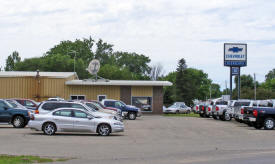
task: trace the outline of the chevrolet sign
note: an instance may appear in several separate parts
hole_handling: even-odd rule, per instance
[[[240,66],[240,67],[248,65],[247,64],[247,44],[229,43],[225,43],[224,46],[224,66]]]

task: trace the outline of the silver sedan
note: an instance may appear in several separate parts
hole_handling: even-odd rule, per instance
[[[118,132],[124,132],[124,125],[121,121],[113,119],[109,119],[101,117],[95,117],[90,113],[86,111],[81,109],[71,108],[60,108],[46,114],[36,114],[31,116],[31,119],[28,124],[29,127],[34,130],[41,131],[41,130],[47,135],[54,135],[56,131],[61,132],[90,132],[97,133],[102,136],[107,136],[111,133]]]

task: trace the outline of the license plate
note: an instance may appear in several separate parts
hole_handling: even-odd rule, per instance
[[[249,118],[249,121],[254,122],[256,121],[256,118]]]

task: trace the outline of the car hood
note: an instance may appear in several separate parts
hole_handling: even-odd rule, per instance
[[[114,115],[112,115],[112,114],[100,112],[93,112],[93,115],[96,116],[107,118]]]

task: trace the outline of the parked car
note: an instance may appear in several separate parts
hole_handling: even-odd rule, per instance
[[[108,107],[104,106],[101,102],[93,100],[90,101],[93,102],[97,104],[101,107],[107,110],[113,110],[111,111],[121,112],[121,110],[117,108],[112,107]]]
[[[253,106],[253,102],[255,101],[252,100],[237,100],[236,102],[235,100],[234,107],[234,119],[239,122],[243,122],[244,107],[251,107]]]
[[[92,115],[94,114],[86,110],[71,108],[58,108],[46,114],[40,114],[34,115],[28,125],[32,129],[39,131],[41,130],[47,135],[53,135],[57,132],[90,132],[97,133],[102,136],[107,136],[111,133],[120,132],[124,132],[124,126],[123,122],[116,120],[112,119],[108,119],[101,117]]]
[[[101,117],[117,119],[117,120],[120,119],[111,114],[110,114],[99,112],[92,108],[87,106],[88,105],[83,104],[79,102],[75,102],[61,101],[45,101],[41,103],[38,108],[35,112],[37,114],[46,114],[58,108],[73,108],[82,109],[90,112],[93,113],[94,116],[98,116]]]
[[[184,102],[175,102],[175,103],[164,110],[164,113],[168,114],[169,113],[173,113],[177,114],[182,113],[189,113],[191,112],[191,108],[187,106],[186,106]]]
[[[25,107],[29,109],[34,110],[38,107],[39,103],[33,100],[29,99],[18,98],[14,98],[12,99],[16,101]]]
[[[219,117],[221,120],[226,121],[230,121],[231,119],[231,117],[227,109],[228,109],[228,101],[221,100],[217,100],[219,101],[216,101],[215,105],[212,106],[214,107],[212,107],[214,111],[212,114],[213,114],[213,117]]]
[[[96,103],[92,101],[81,101],[81,103],[85,104],[85,105],[98,111],[99,112],[101,112],[111,114],[116,116],[121,120],[122,120],[121,113],[119,109],[116,111],[103,108],[99,105]]]
[[[136,106],[127,105],[123,102],[118,100],[108,99],[104,99],[103,101],[102,99],[102,104],[107,107],[112,107],[117,108],[121,110],[124,116],[125,116],[130,120],[134,120],[137,118],[135,117],[139,117],[141,116],[141,112],[140,108],[134,107]]]
[[[5,100],[1,99],[0,100],[0,122],[3,123],[8,123],[13,125],[13,127],[18,128],[24,128],[28,123],[30,119],[30,112],[27,110],[13,108],[13,106]]]
[[[253,126],[257,129],[261,129],[263,126],[265,130],[270,130],[274,129],[275,125],[275,105],[274,101],[270,100],[269,101],[261,102],[258,107],[245,107],[246,114],[245,115],[249,122],[251,122]]]

